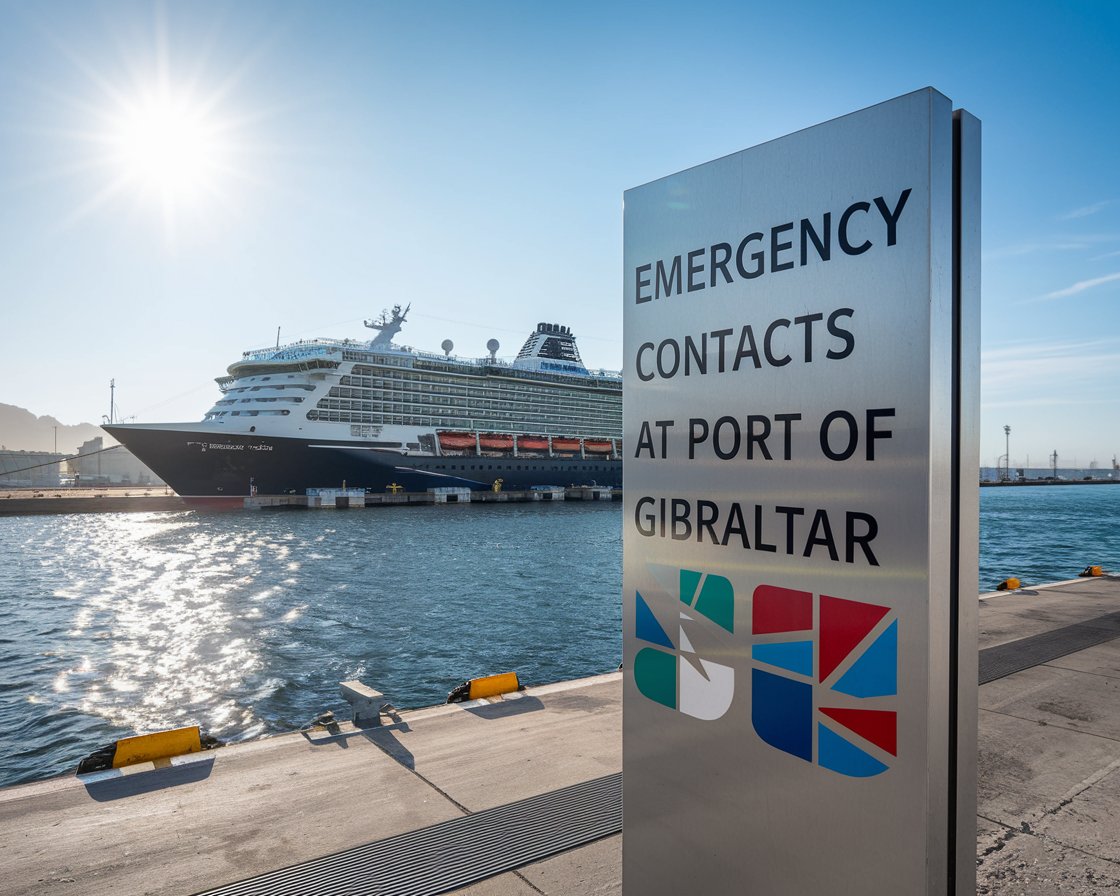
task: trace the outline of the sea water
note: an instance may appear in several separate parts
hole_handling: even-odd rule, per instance
[[[466,678],[515,669],[526,683],[543,683],[612,671],[621,662],[621,504],[599,502],[369,508],[355,511],[95,514],[0,518],[0,787],[73,771],[78,760],[103,744],[131,734],[195,723],[221,740],[238,741],[294,730],[327,708],[346,714],[337,682],[357,678],[379,688],[400,709],[436,704]],[[1030,584],[1070,578],[1090,562],[1120,570],[1120,485],[981,489],[981,589],[1013,575]]]

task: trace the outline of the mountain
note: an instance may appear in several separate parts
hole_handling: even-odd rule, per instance
[[[53,451],[55,443],[55,427],[57,427],[57,452],[64,454],[73,454],[84,441],[101,436],[106,447],[117,443],[97,425],[86,423],[74,425],[64,425],[51,416],[36,417],[32,412],[16,406],[0,403],[0,447],[8,450]]]

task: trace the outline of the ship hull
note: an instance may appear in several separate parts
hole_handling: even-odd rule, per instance
[[[365,447],[359,443],[193,431],[181,429],[106,426],[106,430],[170,485],[182,498],[215,506],[237,502],[255,489],[258,494],[304,494],[307,488],[346,487],[382,492],[394,483],[411,492],[436,487],[461,487],[487,490],[500,478],[505,489],[524,489],[536,485],[593,484],[618,487],[622,486],[622,460],[599,457],[440,456]]]

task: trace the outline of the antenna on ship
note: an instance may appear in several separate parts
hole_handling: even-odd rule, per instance
[[[492,362],[496,360],[496,351],[500,348],[500,344],[497,339],[492,338],[486,343],[486,347],[490,354],[490,359]]]
[[[449,356],[454,347],[452,340],[446,339],[441,343],[441,347],[445,354],[445,356]]]
[[[277,329],[276,344],[276,348],[279,349],[280,343],[280,336],[281,328],[279,325]]]
[[[108,424],[111,425],[115,423],[115,377],[110,382],[110,412],[107,418]]]

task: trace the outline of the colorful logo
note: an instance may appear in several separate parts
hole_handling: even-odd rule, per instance
[[[734,629],[734,590],[728,578],[681,568],[679,572],[679,594],[678,617],[673,620],[679,636],[675,644],[640,593],[636,593],[636,637],[652,645],[638,650],[634,660],[634,678],[639,691],[648,699],[697,719],[712,720],[722,717],[731,704],[734,692],[734,668],[699,657],[686,632],[686,627],[691,627],[696,637],[711,623],[730,634]]]
[[[777,749],[840,774],[855,777],[871,777],[887,770],[891,758],[897,755],[897,712],[882,708],[882,698],[897,696],[898,622],[888,607],[822,595],[815,602],[813,593],[762,584],[754,590],[752,616],[752,724],[760,739]],[[866,700],[876,701],[871,709],[860,702]]]

